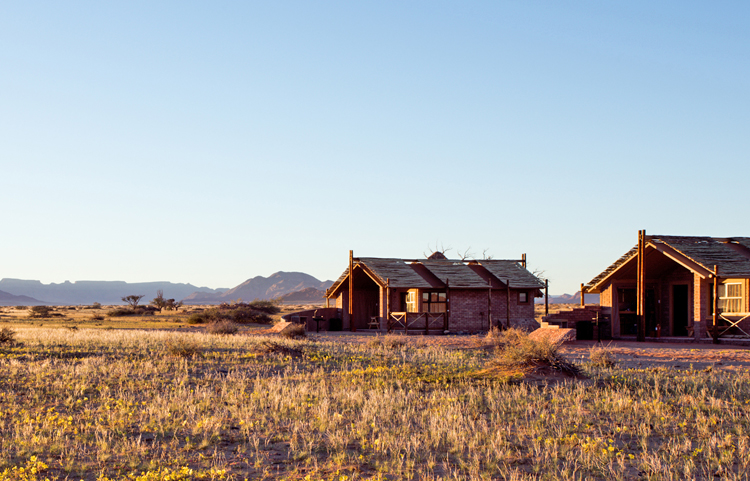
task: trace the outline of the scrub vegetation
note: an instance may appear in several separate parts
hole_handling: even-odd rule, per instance
[[[554,347],[535,348],[530,357],[517,350],[453,349],[423,343],[399,342],[395,335],[357,344],[320,340],[165,331],[15,328],[9,341],[0,346],[0,480],[83,479],[87,480],[216,479],[356,480],[361,479],[509,479],[748,479],[750,464],[750,374],[745,371],[699,370],[666,368],[626,369],[612,363],[576,363],[577,376],[532,383],[522,380],[530,362],[563,372],[568,366]],[[509,377],[485,375],[494,366],[512,367],[521,373]]]

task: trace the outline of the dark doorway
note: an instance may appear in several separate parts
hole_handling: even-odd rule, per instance
[[[673,336],[688,336],[689,308],[689,285],[673,285],[672,292],[672,306]]]

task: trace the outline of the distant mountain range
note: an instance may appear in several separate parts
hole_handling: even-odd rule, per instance
[[[182,299],[199,290],[210,292],[223,292],[227,289],[212,289],[204,287],[198,287],[191,284],[164,282],[129,283],[121,281],[82,281],[44,284],[37,280],[26,280],[5,278],[0,281],[0,290],[15,296],[27,296],[32,299],[24,305],[46,304],[61,305],[73,305],[90,304],[97,302],[107,305],[112,304],[124,304],[121,298],[130,295],[144,295],[144,301],[149,301],[155,297],[158,290],[162,290],[165,298]],[[25,302],[11,302],[4,305],[21,305]]]
[[[121,298],[128,295],[144,295],[143,304],[156,297],[158,290],[162,290],[166,298],[181,300],[186,304],[216,304],[238,300],[249,302],[256,299],[274,299],[279,298],[286,303],[320,303],[324,301],[325,290],[332,285],[333,281],[321,281],[310,275],[299,272],[277,272],[268,277],[256,276],[231,289],[213,289],[205,287],[197,287],[191,284],[164,282],[129,283],[121,281],[84,281],[44,284],[37,280],[4,279],[0,280],[0,306],[31,305],[78,305],[98,302],[105,305],[124,304]],[[549,300],[550,304],[580,304],[580,291],[574,294],[551,295]],[[599,303],[599,294],[586,294],[586,303]],[[544,298],[536,298],[535,303],[544,303]]]
[[[41,305],[45,303],[33,298],[23,295],[14,295],[4,291],[0,291],[0,306],[16,306],[21,305],[25,306],[32,305]]]
[[[213,304],[240,299],[247,302],[257,299],[273,299],[312,288],[320,291],[324,291],[333,284],[333,281],[321,281],[307,274],[299,272],[278,272],[268,277],[257,276],[248,280],[234,288],[221,293],[202,292],[195,292],[184,299],[184,304]]]
[[[257,299],[272,299],[309,289],[319,290],[322,294],[316,294],[310,291],[300,295],[299,302],[319,302],[323,297],[325,289],[333,285],[332,281],[321,281],[310,275],[298,272],[278,272],[268,277],[256,276],[231,289],[213,289],[205,287],[197,287],[191,284],[164,282],[129,283],[121,281],[82,281],[44,284],[37,280],[5,279],[0,280],[0,305],[41,305],[45,304],[60,305],[87,305],[97,302],[106,305],[124,304],[122,297],[130,295],[144,295],[143,304],[157,296],[157,291],[162,290],[165,298],[170,299],[183,300],[185,304],[215,304],[240,299],[247,302]]]
[[[550,295],[549,298],[549,304],[580,304],[580,291],[572,295],[568,294],[556,295],[558,296]],[[586,294],[585,301],[588,304],[598,304],[600,299],[598,294]],[[544,297],[540,298],[536,298],[534,303],[540,304],[544,304]]]

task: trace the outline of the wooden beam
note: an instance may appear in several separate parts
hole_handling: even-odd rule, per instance
[[[719,317],[718,308],[718,289],[719,281],[718,270],[718,266],[714,265],[713,274],[713,302],[712,309],[713,313],[712,318],[712,338],[714,344],[719,344],[719,338],[718,315]]]
[[[580,285],[580,307],[585,307],[585,302],[584,285],[582,282]]]
[[[488,330],[490,330],[492,326],[492,321],[491,302],[492,288],[491,281],[488,280]]]
[[[353,319],[353,250],[350,250],[349,255],[349,297],[348,308],[350,327],[350,329],[353,333],[355,330]]]
[[[506,306],[506,328],[510,328],[510,296],[511,298],[510,291],[510,284],[509,279],[506,279],[506,295],[507,299]]]
[[[523,268],[526,268],[527,266],[527,260],[526,255],[527,254],[523,253],[521,263]]]
[[[637,269],[637,317],[638,323],[637,342],[645,342],[646,327],[645,318],[645,234],[645,230],[639,230],[638,235],[638,252],[637,256],[638,260]]]
[[[446,312],[444,318],[444,333],[449,331],[449,319],[451,307],[450,302],[450,285],[449,280],[450,279],[446,278]]]
[[[549,286],[548,279],[545,279],[545,317],[549,315],[549,299],[548,288]]]

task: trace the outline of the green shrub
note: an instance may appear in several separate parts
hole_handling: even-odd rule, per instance
[[[271,316],[266,312],[269,308],[265,305],[260,306],[262,310],[258,310],[253,307],[254,303],[246,304],[242,303],[230,305],[225,303],[216,308],[211,308],[201,312],[192,314],[187,321],[190,324],[201,324],[221,321],[226,320],[239,324],[257,323],[262,324],[270,324],[273,320]],[[262,301],[253,301],[257,303]]]
[[[34,306],[30,308],[29,318],[45,318],[50,317],[50,314],[53,310],[53,308],[48,306]]]
[[[136,313],[133,309],[125,308],[117,308],[108,312],[105,314],[109,317],[118,317],[131,316],[136,315]]]
[[[256,311],[262,312],[269,315],[273,315],[277,314],[282,311],[279,306],[279,302],[275,300],[254,300],[246,305]]]

